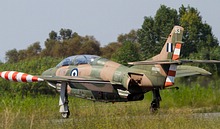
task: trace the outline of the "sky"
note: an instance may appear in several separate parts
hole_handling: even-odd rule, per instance
[[[142,26],[145,16],[150,16],[154,17],[157,11],[161,5],[165,5],[168,7],[173,8],[178,10],[181,5],[194,7],[198,9],[203,19],[201,19],[212,27],[213,33],[220,41],[220,19],[218,12],[220,12],[220,7],[219,9],[220,1],[218,0],[206,0],[202,1],[198,0],[184,0],[180,1],[172,0],[5,0],[0,2],[0,60],[5,62],[5,53],[9,50],[16,48],[17,50],[26,49],[30,45],[36,42],[40,42],[42,48],[44,48],[44,42],[49,37],[49,33],[53,30],[57,32],[62,28],[70,29],[82,36],[89,35],[93,36],[100,42],[101,46],[107,45],[108,43],[116,41],[119,34],[124,34],[133,29],[138,29]]]

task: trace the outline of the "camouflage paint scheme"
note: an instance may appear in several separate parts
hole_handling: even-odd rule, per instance
[[[77,57],[83,58],[82,56],[86,57],[91,55],[77,55],[66,67],[66,63],[63,67],[61,62],[59,66],[50,69],[46,71],[42,74],[42,78],[48,81],[50,85],[59,89],[60,84],[61,83],[53,80],[51,82],[50,79],[45,79],[46,76],[57,77],[68,77],[69,81],[67,91],[71,95],[91,100],[111,102],[127,101],[131,101],[142,100],[144,97],[144,93],[148,92],[155,88],[160,89],[165,89],[165,81],[171,64],[168,62],[167,64],[139,65],[135,65],[131,67],[127,67],[120,64],[104,58],[96,57],[93,62],[74,65],[73,61],[75,61]],[[175,26],[169,36],[160,54],[148,60],[152,63],[159,61],[164,61],[171,60],[173,56],[173,53],[166,50],[167,43],[172,43],[174,47],[176,43],[182,43],[183,28],[179,26]],[[182,69],[194,68],[188,71],[197,70],[197,73],[192,73],[193,75],[198,74],[209,75],[210,73],[200,68],[196,67],[186,66],[182,66]],[[77,70],[78,74],[77,77],[82,77],[82,81],[78,82],[79,78],[74,77],[74,79],[70,77],[73,70]],[[178,33],[174,32],[178,30]]]
[[[165,43],[164,46],[159,54],[146,61],[130,62],[131,68],[104,58],[93,55],[79,55],[68,57],[59,63],[56,67],[48,69],[39,76],[38,77],[23,73],[14,71],[8,71],[0,72],[0,77],[1,77],[7,80],[19,82],[47,81],[48,85],[53,87],[60,91],[60,99],[59,104],[61,113],[63,118],[68,118],[70,114],[68,106],[68,95],[71,95],[82,98],[95,101],[114,102],[136,101],[144,99],[144,94],[152,90],[153,96],[150,109],[154,112],[159,108],[161,99],[159,91],[168,87],[173,86],[175,77],[180,77],[198,75],[211,75],[211,73],[201,68],[192,66],[182,65],[180,64],[189,63],[220,63],[220,61],[210,60],[180,60],[180,53],[183,42],[182,43],[183,31],[184,29],[180,26],[174,26]]]

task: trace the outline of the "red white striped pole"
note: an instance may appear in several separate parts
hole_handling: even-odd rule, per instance
[[[36,77],[38,76],[33,76],[25,73],[14,71],[3,71],[5,72],[0,72],[0,77],[10,81],[19,82],[35,82],[44,81],[43,79]]]

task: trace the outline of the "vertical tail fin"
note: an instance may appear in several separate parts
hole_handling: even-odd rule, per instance
[[[174,27],[168,37],[165,44],[164,45],[160,53],[160,54],[157,55],[153,57],[153,60],[168,60],[166,59],[174,60],[178,60],[179,58],[181,48],[183,41],[182,43],[183,29],[184,31],[183,27],[179,26],[174,26]]]
[[[160,53],[160,54],[157,55],[148,60],[144,61],[135,62],[131,62],[128,64],[137,65],[153,65],[152,67],[152,71],[154,71],[153,68],[157,68],[160,70],[157,70],[161,76],[163,76],[164,81],[163,84],[164,87],[172,86],[174,84],[174,80],[176,75],[177,64],[170,63],[170,61],[177,60],[179,60],[180,56],[181,47],[183,42],[182,43],[183,31],[183,27],[179,26],[174,26],[174,27],[168,37]],[[161,63],[161,64],[158,62],[167,62],[165,63]],[[156,63],[157,61],[157,65]],[[134,65],[133,67],[135,67]],[[164,78],[165,76],[165,80]]]
[[[174,27],[168,37],[165,44],[164,45],[160,53],[152,58],[154,61],[161,60],[178,60],[180,58],[180,54],[181,48],[183,41],[182,43],[183,29],[184,31],[183,27],[179,26],[174,26]],[[174,81],[176,73],[177,66],[176,64],[172,64],[167,67],[163,68],[163,70],[166,76],[166,81],[165,79],[164,87],[166,87],[174,85]]]
[[[172,31],[167,40],[165,45],[163,46],[166,47],[167,45],[167,49],[168,48],[166,52],[163,49],[160,54],[168,55],[167,56],[167,58],[173,60],[178,60],[180,58],[180,54],[181,48],[183,41],[182,43],[183,30],[184,30],[183,28],[179,26],[175,26]],[[169,71],[168,69],[166,80],[164,86],[166,87],[174,85],[174,81],[176,73],[177,65],[175,64],[171,64],[169,67]],[[172,44],[174,45],[169,45]],[[172,50],[169,50],[170,49]]]

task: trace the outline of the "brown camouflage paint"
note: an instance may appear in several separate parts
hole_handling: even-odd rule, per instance
[[[56,76],[63,76],[67,75],[68,70],[69,66],[65,66],[58,68],[56,72]]]
[[[87,76],[91,75],[92,67],[90,64],[86,64],[82,65],[78,65],[77,69],[78,67],[78,76]]]
[[[104,66],[101,71],[100,74],[101,79],[109,81],[112,81],[113,80],[113,76],[117,68],[120,68],[118,67],[122,65],[112,61],[107,61],[104,65]]]

